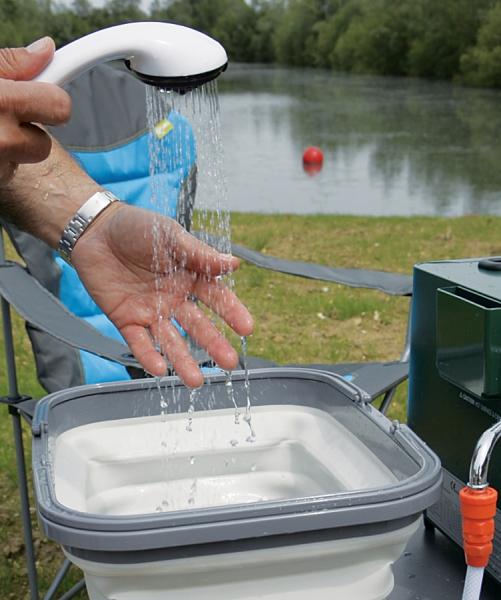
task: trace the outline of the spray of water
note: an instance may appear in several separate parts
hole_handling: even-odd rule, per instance
[[[223,167],[223,156],[220,131],[219,110],[216,83],[212,82],[182,96],[147,86],[147,115],[150,132],[149,141],[151,193],[152,208],[158,216],[177,218],[184,226],[195,231],[202,240],[225,254],[231,251],[229,212],[227,208],[227,195]],[[157,302],[156,311],[158,321],[156,331],[160,331],[163,319],[170,318],[163,301],[163,291],[172,286],[176,270],[184,266],[169,259],[168,250],[171,246],[168,232],[161,224],[161,218],[156,218],[152,230],[153,256],[153,268],[156,275],[155,281]],[[172,186],[173,179],[186,181],[180,190]],[[197,210],[193,210],[195,187]]]
[[[169,250],[172,246],[168,230],[162,226],[162,217],[176,218],[184,226],[194,232],[203,241],[223,253],[231,253],[230,216],[228,209],[226,181],[223,167],[224,159],[222,142],[217,83],[213,81],[184,95],[169,92],[146,85],[147,120],[150,133],[149,140],[151,194],[151,207],[156,215],[151,233],[152,241],[152,267],[155,274],[156,306],[157,324],[152,330],[152,336],[159,351],[164,352],[158,334],[165,319],[171,319],[164,301],[164,291],[173,285],[177,269],[184,266],[170,259]],[[255,433],[252,426],[250,392],[246,355],[247,351],[246,340],[242,339],[242,352],[245,358],[245,390],[247,402],[244,419],[250,430],[248,441],[255,441]],[[235,398],[231,372],[226,372],[226,388],[228,396],[235,409],[235,423],[239,424],[240,412]],[[186,430],[192,431],[196,392],[191,392]],[[157,385],[160,395],[160,408],[162,415],[170,409],[166,394],[158,380]],[[234,289],[233,277],[229,275],[221,277],[221,283]],[[180,191],[171,186],[172,178],[186,181]],[[173,387],[170,402],[175,411],[176,395]],[[194,502],[196,487],[195,481],[190,494],[190,503]],[[217,317],[213,317],[217,327],[222,329],[222,321]],[[196,211],[192,204],[196,188]]]

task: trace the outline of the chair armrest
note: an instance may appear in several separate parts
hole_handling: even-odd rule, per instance
[[[10,260],[0,264],[0,294],[20,315],[24,320],[55,338],[75,348],[84,350],[99,356],[119,363],[128,367],[138,367],[139,363],[135,359],[126,345],[103,335],[83,320],[73,314],[54,296],[46,289],[20,265]]]
[[[339,268],[318,264],[287,260],[264,254],[232,243],[232,254],[262,268],[301,277],[337,283],[351,287],[375,289],[391,295],[408,296],[412,295],[412,277],[408,275],[375,270]]]

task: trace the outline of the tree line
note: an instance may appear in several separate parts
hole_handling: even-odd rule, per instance
[[[69,5],[47,0],[0,0],[0,46],[20,46],[44,35],[51,35],[59,46],[88,33],[115,24],[148,19],[169,21],[194,27],[218,39],[225,47],[232,61],[272,63],[306,67],[317,67],[357,73],[449,79],[472,85],[501,87],[501,0],[153,0],[149,15],[141,11],[141,0],[109,0],[101,7],[94,6],[87,0],[75,0]]]

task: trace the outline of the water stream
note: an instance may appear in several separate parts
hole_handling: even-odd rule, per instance
[[[177,283],[176,272],[184,266],[173,260],[169,252],[171,245],[168,230],[162,226],[163,217],[177,218],[203,241],[223,253],[231,253],[230,214],[228,208],[228,198],[225,174],[217,89],[217,82],[212,82],[184,95],[180,95],[148,86],[146,96],[148,126],[151,133],[149,137],[151,195],[152,207],[156,215],[152,230],[144,235],[151,235],[152,251],[152,266],[155,273],[156,307],[157,319],[151,333],[157,347],[168,361],[166,350],[161,343],[161,332],[172,318],[164,292]],[[248,442],[253,442],[256,436],[252,424],[250,386],[247,364],[247,345],[244,337],[242,343],[242,353],[244,357],[246,405],[244,419],[249,428]],[[160,398],[160,409],[163,420],[168,411],[174,412],[178,410],[174,385],[172,391],[164,390],[157,378],[157,387]],[[240,410],[235,395],[231,372],[225,372],[225,386],[228,398],[235,409],[234,416],[235,424],[240,424]],[[190,394],[186,428],[188,436],[193,430],[198,390],[192,390]],[[169,186],[169,178],[167,174],[174,174],[189,183],[179,191]],[[195,478],[190,489],[188,504],[192,505],[196,502],[197,482]],[[234,281],[231,274],[220,277],[222,282],[233,290]],[[192,211],[190,187],[196,186],[196,209]],[[211,316],[217,328],[225,330],[221,317]],[[168,504],[166,499],[156,510],[168,510]],[[229,444],[234,446],[236,440],[229,440]],[[164,462],[168,460],[165,449]]]
[[[250,432],[247,441],[250,442],[254,442],[256,439],[256,435],[252,425],[251,402],[250,384],[248,364],[247,351],[247,339],[244,335],[241,339],[242,356],[243,360],[244,374],[245,372],[244,386],[246,398],[246,406],[244,420],[247,424],[249,428]]]

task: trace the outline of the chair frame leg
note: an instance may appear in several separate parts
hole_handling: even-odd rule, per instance
[[[21,508],[21,514],[27,571],[31,600],[38,600],[38,585],[34,551],[28,490],[21,420],[19,412],[14,405],[22,399],[18,390],[11,317],[9,304],[2,297],[1,304],[2,319],[8,380],[8,390],[9,412],[12,418],[13,434],[15,445],[16,462]]]
[[[21,414],[16,405],[18,401],[27,399],[21,396],[14,400],[10,394],[8,399],[1,398],[2,403],[7,403],[12,420],[13,431],[20,502],[20,510],[25,550],[25,559],[29,588],[29,600],[39,600],[38,578],[36,566],[36,559],[33,538],[33,531],[31,519],[29,493],[24,446]],[[53,600],[60,585],[64,579],[71,565],[70,561],[65,559],[44,597],[44,600]],[[63,600],[69,600],[78,594],[85,586],[85,581],[81,580],[60,598]],[[9,391],[13,392],[17,390],[17,381]]]
[[[38,585],[31,519],[25,459],[21,420],[19,413],[14,406],[8,407],[12,418],[15,446],[19,491],[21,507],[21,514],[27,571],[31,600],[38,600]]]
[[[66,558],[63,563],[58,572],[54,578],[46,594],[45,595],[43,600],[51,600],[53,599],[58,588],[61,583],[66,575],[71,565],[70,561]]]
[[[21,413],[16,405],[27,398],[19,394],[18,384],[10,307],[5,299],[1,297],[1,316],[2,320],[8,388],[8,396],[0,398],[0,403],[7,405],[12,419],[20,502],[23,537],[25,548],[25,559],[28,579],[30,600],[39,600],[38,579],[30,510],[28,483],[22,431]],[[70,564],[66,559],[55,577],[46,595],[44,600],[51,600],[68,571]],[[68,600],[72,598],[84,588],[86,582],[83,579],[61,597],[61,600]],[[3,229],[0,223],[0,264],[5,264],[5,252],[3,234]]]
[[[404,347],[402,354],[400,358],[400,362],[408,362],[410,355],[410,346],[411,326],[412,304],[412,299],[411,297],[409,308],[405,340]],[[392,402],[396,392],[398,386],[395,386],[387,391],[384,395],[383,399],[379,408],[379,410],[382,414],[386,415]]]
[[[76,584],[67,592],[62,596],[61,596],[59,600],[69,600],[74,597],[81,591],[85,588],[85,580],[83,579]]]
[[[383,399],[379,408],[379,411],[384,415],[386,415],[389,408],[395,395],[397,387],[393,387],[385,393]]]

